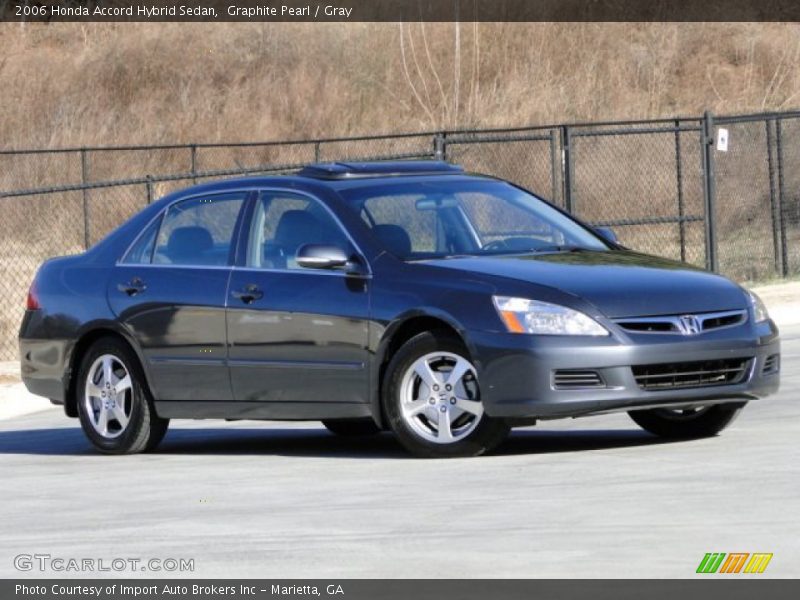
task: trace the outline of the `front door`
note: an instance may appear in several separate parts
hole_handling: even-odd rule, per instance
[[[294,261],[298,248],[307,243],[338,245],[351,254],[356,251],[339,224],[321,202],[308,196],[282,192],[263,192],[257,200],[250,227],[246,264],[233,270],[229,288],[227,321],[229,346],[229,361],[234,398],[239,401],[333,403],[368,403],[367,355],[369,279],[347,275],[342,272],[303,268]]]
[[[109,285],[108,296],[112,308],[126,328],[137,340],[143,354],[154,397],[162,401],[191,400],[232,400],[232,395],[226,357],[226,334],[225,309],[228,281],[230,277],[236,228],[248,192],[237,192],[191,198],[171,205],[160,219],[150,225],[115,269]]]

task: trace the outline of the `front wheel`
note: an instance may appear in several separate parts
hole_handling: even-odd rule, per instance
[[[76,388],[78,411],[81,425],[85,434],[95,447],[102,452],[110,454],[131,454],[154,449],[166,433],[170,421],[157,416],[143,375],[137,359],[129,347],[121,341],[114,338],[104,338],[93,344],[82,360]]]
[[[504,440],[509,430],[508,424],[485,415],[476,371],[462,343],[454,336],[442,333],[426,332],[416,336],[404,344],[393,357],[388,367],[382,397],[383,407],[389,424],[403,446],[413,454],[420,457],[435,458],[476,456],[491,450]]]
[[[720,405],[683,409],[656,409],[632,411],[628,413],[635,423],[647,431],[660,437],[676,439],[697,438],[714,436],[733,422],[740,412],[744,404],[734,404],[732,405]]]

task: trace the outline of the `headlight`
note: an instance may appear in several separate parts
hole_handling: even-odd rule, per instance
[[[584,313],[562,306],[528,299],[499,296],[493,296],[493,302],[501,318],[509,332],[518,333],[554,335],[570,335],[603,336],[609,335],[608,331],[601,325]]]
[[[751,291],[747,290],[754,313],[756,323],[764,322],[770,318],[766,307],[760,297]]]

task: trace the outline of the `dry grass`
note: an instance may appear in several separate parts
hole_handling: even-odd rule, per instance
[[[606,24],[600,23],[472,24],[261,24],[4,24],[0,25],[0,78],[5,100],[0,108],[0,133],[5,147],[16,147],[204,141],[231,141],[415,130],[420,128],[509,126],[530,123],[695,114],[707,108],[721,113],[787,108],[798,104],[800,88],[800,29],[797,24]]]
[[[786,109],[800,105],[800,25],[772,23],[652,24],[552,23],[524,24],[130,24],[4,24],[0,24],[0,84],[5,100],[0,106],[0,146],[14,148],[238,141],[335,136],[445,128],[489,127],[698,114],[707,108],[719,114]],[[676,214],[672,139],[584,138],[575,144],[577,212],[588,220]],[[0,287],[0,358],[16,355],[16,334],[27,288],[39,263],[49,256],[81,251],[84,236],[81,192],[8,199],[0,227],[0,261],[5,277]],[[756,125],[731,127],[734,151],[718,160],[718,194],[723,211],[719,234],[725,272],[743,279],[757,279],[770,270],[772,248],[763,132]],[[450,157],[470,167],[507,177],[549,196],[561,183],[551,174],[548,142],[529,141],[506,144],[450,145]],[[0,189],[54,185],[80,181],[80,161],[57,156],[5,157],[0,162]],[[185,150],[124,154],[92,153],[89,179],[100,180],[189,171]],[[91,243],[144,205],[143,185],[90,191],[87,195]],[[198,155],[199,171],[270,163],[289,164],[313,160],[313,146],[216,150]],[[800,189],[800,145],[786,143],[788,250],[793,266],[800,258],[800,207],[795,190]],[[678,257],[678,226],[636,226],[617,229],[626,244],[649,252]],[[701,214],[702,199],[696,134],[682,134],[685,213]],[[419,138],[403,141],[329,145],[322,158],[404,152],[421,147]],[[687,224],[687,260],[703,262],[702,223]],[[156,184],[156,197],[188,182]],[[798,125],[786,123],[786,140],[798,140]]]

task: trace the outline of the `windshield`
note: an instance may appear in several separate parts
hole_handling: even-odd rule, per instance
[[[608,250],[609,246],[596,235],[536,197],[507,183],[495,180],[443,178],[424,182],[383,181],[380,185],[343,189],[340,193],[360,215],[386,248],[401,259],[414,260],[445,257],[590,250]]]

